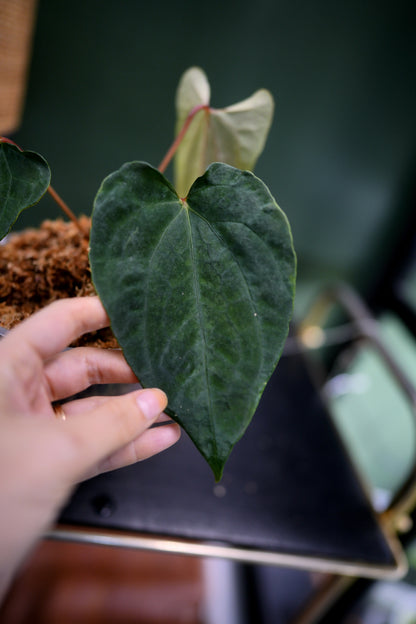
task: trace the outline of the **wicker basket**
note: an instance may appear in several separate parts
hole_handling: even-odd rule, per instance
[[[33,28],[35,19],[37,0],[0,0],[0,135],[10,135],[18,128],[21,118],[26,88],[27,74],[30,59]]]

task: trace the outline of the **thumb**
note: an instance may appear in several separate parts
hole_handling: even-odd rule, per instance
[[[69,465],[65,467],[73,483],[79,481],[87,474],[91,473],[95,466],[112,454],[142,434],[159,416],[167,406],[167,398],[164,392],[158,389],[144,389],[120,396],[110,398],[91,410],[82,414],[76,414],[65,420],[61,425],[66,428],[70,449]],[[73,452],[77,456],[74,462]]]

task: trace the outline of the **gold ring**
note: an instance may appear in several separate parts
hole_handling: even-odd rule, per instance
[[[52,405],[55,415],[55,417],[60,419],[62,420],[66,420],[66,415],[60,403],[55,403]]]

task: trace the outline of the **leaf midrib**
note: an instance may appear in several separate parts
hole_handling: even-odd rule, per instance
[[[205,382],[208,399],[208,411],[211,428],[213,433],[212,438],[213,445],[216,457],[218,456],[217,435],[212,405],[208,372],[207,351],[207,342],[202,313],[201,294],[197,272],[197,267],[195,250],[192,232],[192,228],[190,218],[190,209],[186,202],[183,202],[183,209],[185,210],[188,232],[192,271],[192,278],[198,316],[200,333],[202,338],[203,346],[203,363]]]
[[[183,207],[179,207],[178,213],[170,220],[161,234],[157,243],[153,249],[149,261],[149,269],[146,273],[146,281],[144,291],[145,294],[144,299],[143,312],[144,324],[144,331],[143,335],[145,336],[149,335],[147,330],[148,312],[148,304],[149,298],[148,296],[149,290],[148,286],[151,275],[150,267],[151,267],[156,253],[161,244],[164,237],[172,225],[181,214]],[[150,366],[153,378],[155,376],[153,362],[153,360],[150,355],[149,348],[149,343],[145,340],[146,354],[146,360]]]

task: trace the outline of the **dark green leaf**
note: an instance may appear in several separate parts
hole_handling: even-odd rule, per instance
[[[215,163],[193,184],[186,202],[180,199],[171,184],[155,169],[145,163],[133,162],[125,165],[106,179],[96,197],[92,222],[90,259],[94,284],[109,314],[113,329],[128,361],[144,386],[158,386],[168,394],[170,414],[182,425],[211,466],[216,478],[220,478],[228,455],[249,424],[265,386],[278,361],[286,337],[293,305],[296,263],[288,221],[263,183],[250,172],[244,172],[224,164]]]
[[[45,193],[50,183],[51,174],[48,164],[38,153],[22,151],[16,147],[5,142],[0,142],[0,240],[8,233],[22,210],[37,203]]]

